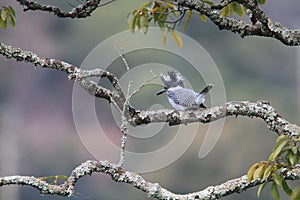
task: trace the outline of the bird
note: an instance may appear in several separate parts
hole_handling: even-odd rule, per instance
[[[191,89],[185,87],[184,84],[184,80],[181,75],[180,73],[173,71],[168,71],[167,75],[161,73],[160,78],[164,85],[164,88],[156,93],[156,96],[166,93],[167,94],[167,98],[169,102],[173,107],[174,109],[179,110],[184,110],[198,108],[202,108],[206,109],[206,106],[204,105],[205,99],[205,97],[213,87],[213,84],[208,84],[202,91],[198,93]]]

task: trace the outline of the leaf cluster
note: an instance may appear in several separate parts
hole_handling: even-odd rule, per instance
[[[6,29],[8,24],[9,25],[10,25],[14,27],[16,24],[16,17],[14,9],[10,6],[2,6],[0,9],[0,26],[2,29]]]
[[[148,1],[144,3],[143,3],[140,8],[133,11],[128,15],[129,21],[129,28],[133,33],[136,29],[140,30],[146,34],[148,30],[149,26],[149,23],[152,21],[159,26],[162,31],[163,31],[167,28],[172,28],[167,26],[167,18],[168,20],[170,14],[172,14],[175,18],[179,15],[175,5],[171,3],[167,2],[157,1]]]
[[[223,17],[229,17],[227,16],[232,15],[236,14],[241,17],[246,13],[247,9],[246,7],[236,2],[233,2],[229,4],[224,7],[223,8],[221,13]]]
[[[180,16],[180,12],[175,5],[169,2],[165,1],[148,1],[143,3],[140,8],[133,11],[128,15],[129,25],[130,30],[134,33],[136,29],[142,31],[145,35],[149,28],[150,23],[152,22],[158,26],[162,31],[163,35],[162,41],[164,45],[166,42],[167,33],[169,32],[171,33],[171,37],[177,44],[180,48],[182,45],[182,41],[180,36],[174,29],[174,25],[173,27],[169,25],[170,21],[173,17],[176,18]]]
[[[264,183],[259,186],[257,194],[259,198],[262,191],[269,182],[271,182],[271,193],[272,197],[276,200],[280,199],[279,191],[278,190],[278,186],[282,188],[285,193],[291,197],[291,199],[296,200],[300,195],[300,187],[292,190],[289,186],[284,178],[287,169],[293,169],[297,163],[298,165],[300,161],[300,137],[296,138],[292,138],[286,135],[282,135],[277,138],[276,144],[271,153],[267,161],[261,161],[263,162],[253,164],[248,171],[247,176],[249,182],[254,180],[258,178]]]
[[[134,10],[128,14],[129,28],[133,33],[137,30],[139,30],[146,34],[149,28],[150,23],[152,22],[156,25],[162,30],[163,34],[162,41],[164,45],[166,42],[166,37],[168,32],[171,32],[171,37],[177,44],[180,48],[182,46],[182,42],[180,36],[175,31],[175,26],[181,22],[185,16],[185,21],[183,25],[183,30],[185,30],[188,24],[193,13],[192,9],[181,7],[175,1],[169,0],[150,0],[152,1],[147,1],[141,5],[139,9]],[[236,14],[241,17],[247,12],[247,8],[240,3],[236,1],[224,1],[219,5],[223,5],[217,9],[221,11],[221,16],[226,17]],[[202,2],[212,8],[218,5],[212,1],[208,0],[202,0]],[[206,22],[206,15],[202,13],[199,13],[200,17],[203,22]],[[266,3],[266,0],[256,0],[257,5],[262,5]]]

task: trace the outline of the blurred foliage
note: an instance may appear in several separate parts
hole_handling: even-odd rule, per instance
[[[0,9],[0,26],[2,29],[6,29],[8,25],[10,25],[14,27],[16,24],[16,17],[14,9],[10,6],[2,6]]]
[[[268,161],[262,161],[258,163],[253,164],[248,171],[247,176],[249,182],[257,178],[265,182],[259,186],[257,196],[260,197],[262,191],[269,182],[271,182],[271,193],[272,197],[276,200],[280,199],[279,191],[278,190],[278,186],[282,188],[285,193],[289,196],[291,196],[291,199],[296,199],[299,195],[299,188],[294,189],[294,191],[291,189],[284,178],[285,175],[288,170],[292,170],[296,164],[299,164],[300,160],[300,136],[294,138],[284,135],[282,135],[277,138],[276,144],[271,153],[269,157]]]
[[[182,47],[182,41],[179,34],[176,33],[175,30],[176,25],[181,23],[185,16],[183,28],[185,30],[188,24],[193,13],[191,9],[180,7],[177,5],[176,1],[156,0],[151,0],[153,1],[148,1],[142,4],[139,9],[134,10],[128,14],[129,28],[133,32],[137,29],[145,33],[146,34],[149,28],[150,23],[152,22],[156,25],[162,30],[163,34],[162,41],[165,46],[166,40],[167,32],[171,32],[172,39],[176,42],[179,47]],[[221,15],[225,17],[236,14],[241,17],[247,12],[247,8],[239,3],[237,2],[230,2],[221,9]],[[209,0],[203,0],[203,3],[213,7],[215,3]],[[206,22],[206,17],[203,13],[199,13],[200,17],[203,22]],[[261,5],[265,4],[266,0],[256,0],[257,4]]]
[[[179,11],[175,5],[169,2],[163,1],[149,1],[142,4],[140,8],[132,11],[128,16],[129,22],[129,29],[133,32],[137,29],[145,33],[146,34],[148,30],[149,26],[151,22],[159,26],[163,33],[162,43],[166,43],[167,32],[170,32],[172,39],[176,42],[179,47],[182,47],[182,41],[178,33],[174,31],[175,27],[169,24],[176,24],[176,21],[168,21],[174,17],[176,18],[180,15]]]

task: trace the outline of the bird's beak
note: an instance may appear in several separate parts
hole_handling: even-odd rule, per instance
[[[160,95],[165,92],[166,92],[166,89],[163,89],[159,91],[156,93],[156,96]]]

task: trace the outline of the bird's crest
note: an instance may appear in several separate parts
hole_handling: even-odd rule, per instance
[[[168,88],[179,86],[184,88],[185,87],[184,84],[184,80],[180,73],[173,71],[168,71],[168,74],[166,75],[162,73],[161,73],[160,77],[165,87]]]

